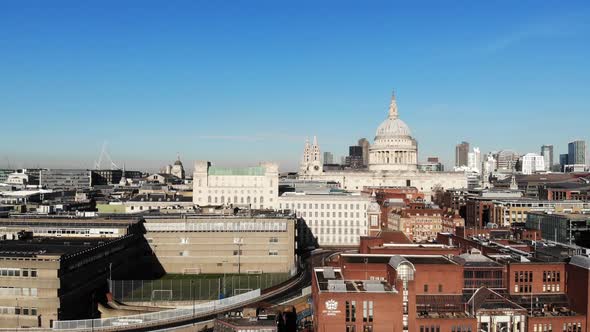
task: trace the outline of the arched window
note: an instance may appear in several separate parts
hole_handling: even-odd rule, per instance
[[[208,196],[208,203],[211,203],[211,196]]]

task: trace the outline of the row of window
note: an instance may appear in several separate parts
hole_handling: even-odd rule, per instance
[[[10,287],[0,287],[0,296],[37,296],[37,288],[32,288]]]
[[[0,314],[11,315],[29,315],[36,316],[37,314],[37,308],[21,307],[0,307]]]
[[[356,230],[346,228],[343,232],[343,228],[318,228],[312,227],[314,234],[337,234],[341,235],[343,234],[348,235],[350,230],[350,234],[354,234],[359,235],[361,231],[357,228]]]
[[[425,325],[420,325],[420,332],[440,332],[440,326],[438,325],[433,325],[427,326],[429,325],[423,326]]]
[[[531,293],[532,291],[532,285],[530,284],[516,284],[518,285],[514,285],[514,292],[517,293]]]
[[[306,210],[309,206],[309,209],[313,209],[317,210],[320,209],[349,210],[362,210],[360,209],[366,210],[368,205],[364,204],[362,205],[357,203],[357,204],[350,203],[350,204],[344,203],[346,204],[338,203],[308,203],[284,203],[284,209],[300,210],[301,209]],[[282,209],[283,204],[279,204],[279,208]]]
[[[558,283],[556,284],[543,284],[543,292],[560,292],[560,284]]]
[[[560,282],[560,271],[543,271],[543,282]]]
[[[340,236],[339,237],[335,237],[319,235],[318,239],[321,244],[328,243],[337,243],[335,244],[342,243],[358,243],[358,237],[344,237],[344,238]]]
[[[308,220],[309,225],[312,226],[347,226],[360,226],[360,221],[358,220],[355,221],[351,220],[326,220],[328,221],[320,220]],[[366,226],[366,221],[365,221],[362,226]]]
[[[21,268],[0,268],[0,276],[5,277],[25,277],[36,278],[37,276],[37,270],[35,269]]]
[[[270,237],[269,239],[269,243],[279,243],[279,241],[278,237]],[[180,238],[180,244],[189,244],[189,238]],[[239,238],[234,238],[234,243],[238,243],[235,241],[239,241]],[[150,243],[153,242],[153,239],[148,239],[149,244]]]
[[[533,272],[531,271],[518,271],[514,272],[514,281],[522,283],[523,282],[527,283],[528,282],[533,282]]]
[[[363,313],[363,319],[362,317],[364,323],[372,323],[374,320],[374,301],[363,301],[362,305],[363,305],[362,311]],[[356,322],[356,301],[345,301],[345,318],[346,322]]]
[[[212,200],[212,196],[208,196],[207,201],[209,203],[217,203],[226,204],[224,203],[230,204],[233,202],[234,204],[238,204],[238,196],[234,196],[233,201],[232,201],[231,197],[228,196],[226,201],[225,196],[220,196],[218,201],[218,197],[216,195]],[[247,196],[245,200],[244,197],[240,197],[239,202],[239,204],[249,204],[254,203],[252,204],[257,204],[257,197],[255,197]],[[264,197],[260,196],[259,201],[260,205],[264,203]],[[269,200],[272,201],[272,199]]]
[[[208,189],[210,190],[206,191],[207,193],[212,194],[219,194],[217,193],[224,194],[232,194],[232,193],[236,195],[239,194],[263,194],[264,192],[262,189],[249,191],[251,190],[242,190],[244,189],[238,190],[236,189],[232,190],[228,189],[227,191],[223,189],[218,191],[217,189]],[[269,190],[269,194],[273,194],[273,189]],[[197,192],[202,193],[201,189]],[[216,186],[211,186],[214,187]]]
[[[373,332],[373,326],[371,325],[363,325],[363,327],[362,332]],[[346,325],[346,332],[356,332],[356,325]]]
[[[330,218],[330,212],[320,212],[316,211],[312,213],[312,212],[306,213],[308,212],[304,211],[302,212],[298,212],[297,215],[304,218],[309,217],[322,218],[327,217],[325,218]],[[332,211],[331,217],[334,218],[342,218],[342,217],[346,218],[350,217],[351,218],[361,218],[361,216],[359,212],[353,213],[355,212],[350,212],[350,216],[347,212],[338,212]],[[363,216],[364,217],[366,217],[366,211]]]
[[[582,324],[578,322],[579,323],[563,323],[562,330],[564,332],[581,332],[582,330]],[[551,323],[547,324],[533,324],[533,332],[549,332],[553,331],[553,327]]]

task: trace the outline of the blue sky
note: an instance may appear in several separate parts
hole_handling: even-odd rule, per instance
[[[454,158],[454,145],[464,139],[486,151],[512,148],[522,153],[539,151],[541,144],[555,144],[556,153],[565,152],[567,142],[576,138],[589,139],[590,53],[590,2],[584,1],[255,1],[36,1],[2,1],[0,8],[0,166],[92,167],[105,141],[115,162],[134,168],[156,169],[174,160],[178,151],[188,169],[195,159],[206,159],[222,165],[251,165],[263,160],[279,161],[283,170],[293,170],[300,159],[305,136],[318,136],[322,149],[342,156],[359,137],[373,138],[376,127],[386,116],[391,90],[395,88],[402,119],[408,123],[419,143],[420,160],[437,155],[450,164]]]

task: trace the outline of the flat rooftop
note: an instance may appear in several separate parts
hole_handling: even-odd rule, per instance
[[[31,240],[0,240],[0,257],[26,257],[49,256],[60,256],[73,254],[79,252],[93,248],[99,245],[111,241],[86,239],[66,239],[68,240],[53,238],[36,238]]]
[[[457,263],[455,263],[444,256],[440,255],[407,255],[385,254],[341,254],[341,258],[347,262],[354,263],[363,263],[388,264],[392,256],[400,256],[404,258],[410,262],[415,265],[420,264],[444,264],[453,265]]]
[[[397,290],[391,285],[385,281],[377,280],[345,280],[341,272],[340,268],[325,267],[321,268],[315,268],[314,271],[318,285],[319,290],[322,292],[355,292],[378,293],[397,293]]]
[[[41,226],[56,227],[54,226],[83,227],[95,226],[102,227],[116,226],[119,227],[124,226],[124,227],[133,225],[138,223],[142,220],[139,218],[130,216],[101,218],[93,217],[84,218],[80,217],[49,216],[45,215],[18,214],[12,215],[8,218],[0,218],[0,226],[35,226],[37,227]]]

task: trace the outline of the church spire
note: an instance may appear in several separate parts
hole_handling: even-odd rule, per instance
[[[395,91],[392,91],[391,104],[390,102],[389,113],[389,118],[396,119],[399,117],[398,112],[396,100],[395,95]]]

